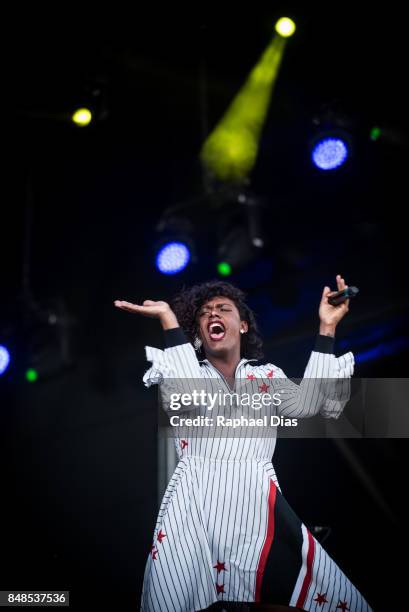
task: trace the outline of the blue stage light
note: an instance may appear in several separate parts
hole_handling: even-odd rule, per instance
[[[10,354],[6,347],[2,345],[0,345],[0,376],[5,373],[9,365],[10,361]]]
[[[312,159],[314,164],[321,170],[331,170],[339,167],[344,164],[348,156],[348,148],[344,140],[340,138],[330,137],[325,137],[316,142],[312,151]]]
[[[190,252],[187,246],[181,242],[170,242],[162,246],[156,257],[156,265],[159,271],[164,274],[176,274],[185,268],[190,259]]]

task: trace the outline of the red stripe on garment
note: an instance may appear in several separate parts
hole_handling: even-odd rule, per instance
[[[275,484],[270,480],[268,503],[268,515],[266,536],[261,553],[256,575],[256,583],[255,602],[259,602],[261,595],[261,587],[266,564],[274,536],[274,514],[277,488]]]
[[[311,582],[313,560],[315,551],[315,546],[313,537],[309,530],[307,530],[308,538],[308,543],[307,562],[306,560],[307,567],[306,574],[302,586],[296,605],[298,607],[302,607],[305,603],[306,598]]]

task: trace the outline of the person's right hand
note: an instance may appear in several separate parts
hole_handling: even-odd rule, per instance
[[[159,301],[145,300],[142,305],[134,304],[127,301],[115,300],[113,305],[123,310],[133,313],[140,314],[147,317],[156,318],[160,320],[164,329],[169,329],[174,327],[178,327],[178,323],[176,317],[170,307],[169,304],[163,301]]]

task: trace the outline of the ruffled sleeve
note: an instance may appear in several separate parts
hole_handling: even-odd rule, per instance
[[[354,370],[354,357],[352,351],[338,357],[331,353],[312,351],[302,380],[299,385],[288,379],[282,370],[277,368],[274,375],[280,391],[281,403],[278,409],[279,414],[287,417],[306,418],[320,414],[325,418],[338,418],[342,412],[350,397],[350,379]]]
[[[149,387],[154,384],[161,384],[164,379],[202,379],[202,372],[196,354],[192,345],[188,342],[168,347],[163,350],[146,345],[146,358],[153,364],[144,375],[143,380],[145,386]]]
[[[147,361],[151,362],[152,366],[147,370],[143,377],[143,381],[146,387],[150,387],[152,385],[161,383],[165,377],[169,377],[170,370],[166,360],[166,356],[165,351],[150,346],[146,346],[145,349]]]
[[[329,364],[330,373],[328,377],[330,381],[330,391],[333,396],[326,398],[319,412],[325,418],[333,418],[338,419],[350,397],[350,379],[354,372],[355,360],[352,352],[349,352],[337,358],[333,354]]]

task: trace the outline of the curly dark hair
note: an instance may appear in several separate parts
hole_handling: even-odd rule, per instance
[[[183,288],[171,301],[171,307],[177,318],[189,341],[193,344],[194,340],[198,333],[198,327],[197,316],[199,308],[211,298],[217,296],[222,296],[231,299],[235,304],[239,312],[241,320],[245,320],[248,324],[248,333],[241,335],[241,356],[248,359],[259,359],[263,357],[262,346],[262,340],[259,333],[254,313],[245,302],[245,295],[243,291],[224,281],[215,280],[195,285],[190,288]],[[203,359],[205,355],[202,347],[198,353],[199,359]]]

